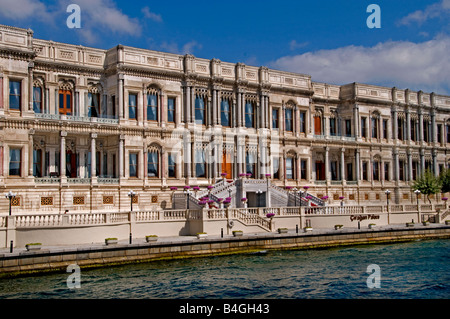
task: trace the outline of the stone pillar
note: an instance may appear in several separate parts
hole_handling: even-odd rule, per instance
[[[345,183],[346,178],[345,173],[345,148],[341,148],[341,179],[342,183]]]
[[[399,163],[398,150],[396,149],[394,149],[394,157],[395,173],[395,180],[398,184],[399,178]]]
[[[61,138],[60,143],[60,176],[61,178],[65,178],[66,176],[66,146],[65,139],[67,135],[67,132],[63,131],[61,131],[60,134]]]
[[[122,179],[124,176],[124,143],[125,137],[124,135],[120,135],[119,138],[119,150],[118,154],[119,160],[118,158],[119,166],[119,179]]]
[[[359,121],[360,123],[359,116],[359,105],[357,104],[356,103],[353,109],[354,127],[354,136],[357,138],[361,137],[361,135],[359,131]]]
[[[329,158],[329,146],[325,147],[325,177],[328,185],[328,181],[330,180],[329,171],[329,165],[330,167]]]
[[[213,87],[212,94],[212,120],[210,124],[214,126],[218,124],[219,124],[218,118],[217,101],[217,90],[214,88]],[[220,112],[219,113],[220,115]]]
[[[32,130],[29,134],[28,139],[29,137],[28,146],[28,176],[31,177],[33,176],[33,138],[34,130]],[[45,152],[43,152],[42,157],[45,158]]]
[[[118,87],[118,106],[119,110],[118,115],[119,113],[119,119],[124,119],[125,114],[124,109],[124,76],[123,74],[119,74],[118,77],[118,82],[119,80]]]
[[[411,125],[410,114],[410,110],[408,107],[406,110],[406,126],[407,130],[406,135],[406,139],[409,143],[411,140]]]
[[[436,110],[432,109],[431,114],[431,129],[432,135],[431,140],[433,143],[437,143],[437,133],[436,120],[436,116],[435,111]]]
[[[408,169],[408,180],[411,181],[413,180],[412,171],[413,171],[412,166],[412,155],[410,150],[408,150],[407,153]]]
[[[97,176],[96,175],[96,142],[97,134],[95,133],[91,133],[91,180],[96,180]]]
[[[33,74],[34,62],[30,62],[28,66],[28,111],[33,111]]]
[[[439,174],[438,170],[437,159],[437,151],[438,150],[434,149],[432,151],[432,156],[433,166],[434,174],[437,178]]]
[[[422,143],[424,141],[423,124],[423,111],[421,107],[419,110],[419,141]]]
[[[358,184],[359,184],[360,176],[360,151],[361,150],[357,149],[355,151],[355,177]]]
[[[3,74],[0,73],[0,108],[3,112],[4,107],[3,90]]]
[[[397,141],[398,137],[398,121],[397,110],[395,106],[393,106],[393,132],[392,137],[394,141],[394,144]]]

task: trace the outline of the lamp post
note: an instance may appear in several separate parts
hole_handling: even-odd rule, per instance
[[[414,193],[416,194],[417,206],[419,206],[419,201],[418,197],[421,192],[420,190],[415,190]]]
[[[15,198],[16,194],[11,191],[7,192],[9,193],[5,193],[5,198],[9,199],[9,216],[11,216],[12,199]]]
[[[133,190],[129,190],[131,191],[128,194],[128,195],[130,198],[131,207],[131,211],[133,211],[133,200],[136,195],[136,194]]]
[[[385,191],[387,202],[387,206],[389,206],[389,196],[391,192],[388,190]]]

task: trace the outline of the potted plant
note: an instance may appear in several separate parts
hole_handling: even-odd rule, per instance
[[[150,242],[157,241],[158,237],[157,235],[148,235],[144,238],[146,238],[146,242]]]
[[[207,237],[207,233],[205,232],[200,232],[196,234],[198,239],[203,239]]]
[[[445,225],[450,225],[450,220],[446,220],[445,223]]]
[[[266,217],[271,219],[276,215],[273,213],[268,213],[267,212]]]
[[[288,232],[288,228],[278,228],[278,232],[279,234],[283,233],[287,233]]]
[[[368,226],[369,229],[373,229],[376,225],[377,224],[372,223],[371,222]]]
[[[118,242],[118,238],[107,238],[105,239],[105,243],[106,245],[117,244]]]
[[[335,230],[341,229],[343,226],[344,225],[340,225],[338,224],[334,226]]]
[[[246,203],[248,199],[246,198],[241,198],[241,201],[244,203]]]
[[[236,230],[232,232],[234,237],[242,236],[243,235],[243,231],[240,230]]]
[[[169,188],[171,189],[169,190],[176,191],[178,188],[174,186],[173,186]]]
[[[423,226],[428,226],[429,225],[429,221],[424,221],[422,222]]]
[[[414,227],[414,222],[407,222],[406,225],[406,227]]]
[[[307,226],[303,228],[304,230],[304,232],[312,231],[314,229],[310,226]]]
[[[29,251],[36,250],[40,250],[42,245],[41,243],[29,243],[25,245],[25,246],[28,252]]]

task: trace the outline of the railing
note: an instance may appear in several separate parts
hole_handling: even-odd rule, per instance
[[[65,120],[75,122],[93,123],[98,122],[96,123],[111,124],[117,124],[119,123],[119,119],[114,118],[110,117],[86,117],[71,115],[54,114],[42,113],[35,113],[35,118],[53,120]]]

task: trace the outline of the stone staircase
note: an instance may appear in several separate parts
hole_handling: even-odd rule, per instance
[[[300,190],[301,197],[298,192],[293,192],[285,189],[265,180],[249,179],[244,179],[234,180],[230,182],[223,179],[218,182],[210,189],[206,189],[198,191],[194,194],[189,195],[189,207],[192,209],[198,209],[202,207],[198,203],[200,198],[208,197],[209,199],[219,203],[221,199],[231,197],[231,207],[237,207],[240,203],[236,203],[236,198],[240,198],[239,196],[244,188],[246,192],[254,192],[261,190],[266,193],[268,187],[269,189],[271,207],[302,206],[308,206],[309,202],[313,206],[324,206],[324,201],[315,196],[312,195],[305,191]],[[187,199],[184,193],[174,194],[172,209],[179,209],[186,208]],[[309,201],[304,197],[310,196]]]

